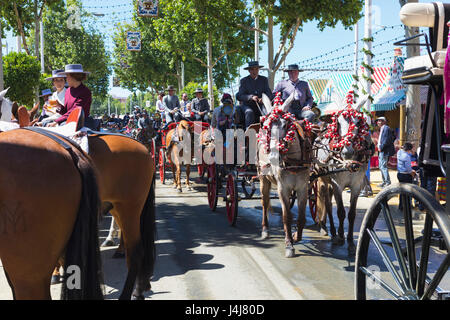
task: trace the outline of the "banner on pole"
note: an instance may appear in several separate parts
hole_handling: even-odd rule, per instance
[[[145,17],[157,17],[158,15],[158,0],[139,0],[137,1],[138,5],[138,16]]]
[[[141,51],[141,32],[127,31],[127,36],[126,40],[127,48],[128,51]]]

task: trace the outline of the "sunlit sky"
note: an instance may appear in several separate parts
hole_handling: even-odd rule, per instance
[[[302,31],[298,32],[294,47],[286,59],[285,65],[296,63],[300,64],[305,60],[315,58],[308,62],[322,65],[332,65],[336,68],[341,67],[339,63],[343,62],[342,67],[348,67],[352,65],[355,33],[353,30],[346,30],[340,23],[334,29],[330,28],[320,31],[315,21],[305,24]],[[393,40],[405,35],[399,17],[400,4],[398,0],[372,0],[373,10],[373,33],[377,32],[374,36],[373,51],[376,55],[374,61],[374,65],[388,65],[394,51]],[[115,23],[131,21],[136,5],[136,1],[128,0],[82,0],[84,8],[90,12],[104,14],[104,16],[92,18],[100,31],[104,34],[108,50],[112,51],[113,47],[112,36]],[[17,41],[10,31],[6,36],[8,51],[17,50]],[[262,43],[260,53],[260,62],[263,66],[267,66],[267,43]],[[110,93],[116,96],[126,96],[130,94],[128,90],[120,88],[112,88],[112,80]],[[305,72],[299,75],[305,79],[325,76],[319,73]],[[359,32],[358,39],[362,39],[364,35],[364,17],[359,22]],[[275,35],[274,50],[278,49],[279,29],[275,27]],[[247,71],[242,69],[247,65],[243,65],[240,70],[241,77],[248,75]],[[276,76],[276,82],[282,78],[283,72],[279,71]],[[235,79],[233,83],[236,91],[240,79]],[[433,0],[422,0],[419,2],[433,2]],[[332,62],[334,57],[343,57]],[[3,53],[6,54],[6,48],[3,48]],[[341,49],[331,53],[334,49]],[[266,75],[264,69],[261,74]],[[363,47],[360,41],[360,49]],[[360,59],[363,53],[359,53]],[[322,58],[317,58],[322,55]]]

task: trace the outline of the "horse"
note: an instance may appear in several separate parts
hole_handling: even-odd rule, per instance
[[[89,146],[89,154],[98,172],[99,195],[102,203],[101,210],[103,215],[110,212],[120,228],[126,255],[128,270],[127,279],[119,299],[144,299],[143,292],[150,290],[150,278],[153,272],[156,255],[155,242],[156,233],[155,208],[155,169],[154,162],[146,147],[137,141],[123,135],[96,133],[88,136]],[[28,112],[28,121],[32,115]],[[23,114],[20,107],[19,114]]]
[[[353,235],[358,196],[365,185],[365,177],[369,162],[374,150],[374,145],[370,137],[366,121],[359,111],[362,105],[368,100],[366,96],[354,108],[352,97],[346,108],[334,115],[334,123],[327,127],[336,133],[330,137],[330,130],[323,136],[317,138],[314,144],[318,151],[317,160],[323,166],[334,167],[348,168],[319,178],[318,205],[317,203],[319,221],[323,234],[327,234],[326,221],[327,215],[329,218],[332,243],[336,245],[341,245],[345,244],[344,231],[344,225],[346,214],[342,198],[342,192],[347,187],[351,189],[350,204],[348,215],[348,229],[347,238],[349,254],[354,254],[356,248]],[[333,220],[331,199],[334,194],[336,200],[339,225],[337,235]]]
[[[272,185],[276,186],[278,194],[282,207],[282,215],[285,237],[285,257],[290,258],[294,256],[294,249],[293,244],[301,240],[303,229],[306,223],[305,213],[310,175],[310,161],[306,147],[310,140],[311,131],[305,129],[305,125],[296,120],[288,111],[290,105],[294,99],[293,93],[281,106],[280,98],[273,108],[268,97],[263,94],[263,102],[269,115],[262,118],[257,148],[258,160],[257,164],[260,183],[260,190],[262,197],[262,228],[261,239],[269,238],[268,212],[270,208],[270,192]],[[293,191],[297,193],[298,209],[297,232],[292,236],[291,225],[290,198]]]
[[[104,299],[101,287],[101,263],[98,242],[98,232],[97,223],[100,207],[97,185],[97,173],[89,157],[76,148],[65,149],[62,145],[40,134],[21,129],[0,133],[0,258],[3,264],[5,273],[15,299],[51,299],[50,290],[50,281],[53,269],[59,257],[65,253],[66,272],[62,287],[61,299]]]
[[[181,167],[183,163],[184,150],[188,148],[192,151],[193,141],[194,125],[186,120],[181,120],[174,129],[172,129],[167,133],[166,138],[166,156],[171,166],[172,171],[174,178],[174,187],[179,191],[177,192],[182,192],[181,181]],[[189,179],[190,173],[190,165],[193,154],[191,151],[191,156],[189,161],[185,162],[186,172],[186,184],[188,191],[192,190]],[[178,141],[174,141],[173,137],[176,132]]]

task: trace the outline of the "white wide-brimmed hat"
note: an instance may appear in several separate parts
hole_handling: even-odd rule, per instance
[[[79,73],[88,75],[91,73],[87,71],[84,71],[82,65],[80,64],[70,64],[65,66],[65,69],[63,73],[60,74],[65,75],[66,75],[70,73]]]
[[[61,69],[57,70],[53,70],[52,72],[52,76],[45,79],[48,80],[52,80],[56,78],[65,78],[66,76],[67,75],[63,74],[65,70]]]
[[[9,89],[9,86],[8,88],[0,92],[0,101],[3,100],[6,95],[6,94]]]

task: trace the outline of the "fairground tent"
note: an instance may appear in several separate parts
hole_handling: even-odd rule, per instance
[[[333,73],[328,83],[319,100],[318,105],[322,112],[322,114],[330,114],[339,110],[344,106],[344,102],[347,95],[353,88],[354,79],[351,73]],[[372,77],[374,81],[371,87],[372,95],[376,95],[379,91],[388,76],[390,68],[388,67],[374,67],[374,73]],[[362,86],[362,75],[364,71],[364,67],[361,67],[359,73],[358,91],[361,92]]]
[[[319,103],[320,99],[320,98],[326,87],[329,80],[327,79],[309,79],[308,82],[310,89],[312,93],[313,98],[316,103]]]

